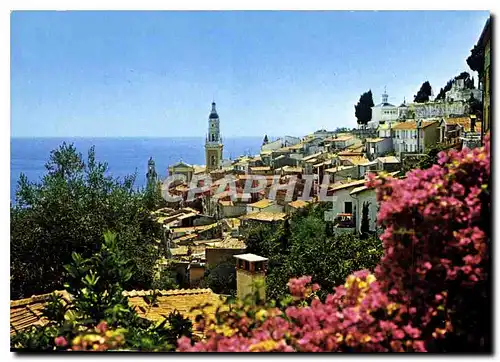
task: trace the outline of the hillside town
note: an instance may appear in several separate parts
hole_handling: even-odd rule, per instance
[[[195,309],[200,304],[206,305],[204,311],[213,317],[231,296],[243,301],[248,295],[255,294],[266,300],[267,274],[271,267],[267,256],[249,253],[247,231],[262,227],[284,231],[305,211],[322,204],[325,208],[321,227],[328,226],[327,236],[360,238],[369,235],[378,241],[384,230],[378,220],[381,202],[374,184],[386,176],[405,181],[408,172],[419,167],[422,161],[434,158],[439,151],[479,149],[487,142],[491,128],[491,106],[490,23],[489,19],[477,43],[482,48],[482,69],[471,69],[478,73],[477,82],[466,71],[452,79],[448,86],[435,96],[428,94],[423,101],[417,93],[412,103],[395,95],[389,96],[390,84],[375,99],[381,100],[369,107],[371,116],[356,128],[320,129],[299,137],[285,135],[274,139],[263,133],[260,151],[257,155],[242,155],[234,159],[224,159],[224,142],[221,134],[224,129],[224,105],[213,101],[209,110],[205,143],[205,165],[195,165],[180,161],[169,166],[167,179],[160,179],[153,156],[148,161],[147,183],[150,190],[161,190],[162,207],[147,212],[155,226],[161,231],[153,243],[159,257],[148,265],[154,272],[156,281],[171,276],[175,281],[175,288],[142,290],[130,289],[118,292],[141,317],[157,323],[171,313],[179,313],[195,325],[201,321]],[[10,337],[34,327],[51,326],[43,309],[52,301],[53,293],[47,293],[11,301]],[[235,295],[217,292],[207,287],[207,275],[219,265],[225,265],[237,275]],[[97,280],[76,273],[78,265],[92,274],[92,268],[73,255],[74,265],[65,268],[86,286],[79,298],[85,298],[86,303],[98,303],[85,294]],[[195,342],[204,341],[211,332],[204,323],[184,346],[180,341],[178,349],[191,351]],[[355,281],[369,285],[375,277],[358,273],[346,280],[345,289]],[[59,290],[54,293],[62,298],[64,307],[70,305],[74,296],[66,290]],[[271,310],[255,309],[252,318],[265,320]],[[282,350],[283,346],[258,344],[257,351]],[[56,338],[57,348],[66,348],[69,341]],[[225,338],[233,338],[233,334],[222,329],[214,329]],[[340,344],[349,339],[336,333],[334,343]],[[108,259],[100,254],[93,262],[105,265]],[[99,324],[95,330],[105,334],[108,324]],[[420,350],[422,345],[407,343],[408,350]],[[293,290],[296,281],[287,283],[294,297]],[[263,328],[259,321],[252,328]],[[109,296],[107,291],[100,295],[104,299]],[[371,342],[366,336],[361,336],[362,341]],[[317,290],[309,285],[308,293]],[[389,304],[389,313],[396,304]],[[242,331],[238,338],[247,338]],[[282,265],[275,261],[274,269]],[[168,326],[176,325],[169,319]],[[226,351],[238,350],[233,346]]]
[[[286,221],[292,215],[308,205],[320,202],[320,192],[332,198],[331,211],[325,214],[325,220],[333,222],[334,233],[360,234],[363,204],[368,203],[369,231],[378,233],[377,220],[378,207],[375,190],[364,185],[370,174],[386,173],[398,177],[405,177],[406,171],[415,168],[421,158],[434,148],[457,149],[479,147],[489,128],[489,78],[485,72],[485,79],[480,80],[478,87],[467,87],[464,79],[454,79],[443,99],[408,103],[404,100],[398,107],[390,103],[387,91],[382,94],[380,103],[372,107],[372,120],[366,125],[346,132],[321,129],[302,137],[284,136],[273,140],[264,135],[260,153],[253,156],[244,155],[232,160],[223,159],[223,143],[220,133],[223,126],[214,101],[208,119],[208,131],[205,145],[207,165],[192,165],[181,162],[169,166],[169,176],[181,175],[183,179],[168,184],[168,193],[178,196],[178,201],[155,212],[156,221],[164,227],[164,239],[158,242],[165,248],[166,256],[160,266],[176,269],[182,276],[186,286],[195,287],[202,278],[208,265],[216,265],[231,256],[244,253],[245,241],[242,236],[246,225],[259,223],[277,225]],[[484,101],[483,118],[471,108],[468,101],[472,98]],[[149,163],[148,181],[158,182],[153,159]],[[227,188],[222,180],[229,177],[234,187],[233,193]],[[265,186],[254,190],[246,186],[255,187],[257,179],[265,180]],[[198,190],[197,198],[188,201],[188,193],[194,189]],[[211,187],[199,188],[200,182],[206,181],[209,176]]]

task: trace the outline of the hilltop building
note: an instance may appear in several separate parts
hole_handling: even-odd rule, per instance
[[[214,170],[220,169],[222,164],[223,150],[223,145],[222,138],[220,132],[220,128],[219,117],[216,110],[216,103],[212,101],[212,108],[211,112],[209,116],[209,126],[205,144],[206,166],[206,172],[208,173]]]
[[[369,122],[368,125],[370,128],[376,128],[380,124],[382,124],[396,121],[398,119],[399,113],[398,107],[388,102],[389,97],[385,88],[382,97],[382,103],[378,104],[372,108],[372,121]]]

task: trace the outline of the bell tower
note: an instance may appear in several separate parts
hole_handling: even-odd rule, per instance
[[[209,116],[209,122],[208,133],[206,139],[205,145],[206,161],[206,171],[207,173],[214,170],[220,169],[222,163],[223,151],[223,147],[222,138],[220,134],[220,128],[219,117],[216,110],[216,106],[215,102],[212,102],[212,108],[211,112]]]

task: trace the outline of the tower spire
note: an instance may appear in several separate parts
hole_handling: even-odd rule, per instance
[[[384,93],[382,95],[382,103],[388,103],[388,95],[386,90],[386,86],[384,86]]]

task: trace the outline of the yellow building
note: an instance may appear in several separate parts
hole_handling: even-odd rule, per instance
[[[245,299],[245,297],[258,293],[260,299],[265,301],[265,275],[267,267],[267,263],[268,259],[254,254],[242,254],[233,256],[237,259],[236,267],[237,281],[237,297],[241,300]]]
[[[184,175],[186,178],[186,182],[188,183],[191,181],[192,177],[195,172],[195,168],[192,166],[181,161],[177,163],[168,167],[169,175],[169,176],[176,175]]]
[[[223,155],[223,147],[222,138],[220,134],[220,130],[219,117],[216,110],[216,105],[213,101],[211,112],[209,116],[209,127],[205,145],[206,161],[206,172],[208,173],[214,170],[217,170],[221,168]]]

